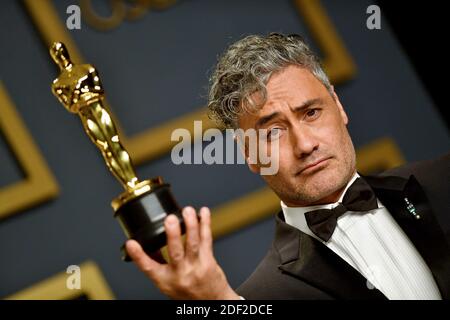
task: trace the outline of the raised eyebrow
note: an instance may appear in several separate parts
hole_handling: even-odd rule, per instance
[[[324,100],[321,98],[314,98],[306,101],[299,106],[295,107],[292,111],[297,112],[305,110],[305,109],[314,105],[320,105],[324,103]]]
[[[263,126],[265,124],[279,115],[279,112],[274,112],[270,114],[262,117],[259,119],[258,120],[256,124],[256,128]]]
[[[294,112],[299,112],[305,109],[314,105],[320,105],[324,103],[324,100],[321,98],[314,98],[306,101],[299,106],[298,106],[293,109]],[[262,117],[256,122],[256,126],[254,127],[258,128],[275,118],[279,115],[279,112],[274,112],[270,114]]]

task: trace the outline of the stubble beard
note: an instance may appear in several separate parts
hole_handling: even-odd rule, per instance
[[[326,199],[339,191],[338,197],[354,174],[356,162],[355,157],[355,151],[350,137],[347,132],[347,137],[344,139],[342,147],[346,150],[340,153],[342,159],[340,160],[334,157],[329,160],[330,162],[327,167],[320,170],[308,176],[306,174],[304,179],[300,176],[291,183],[286,184],[284,181],[292,181],[292,176],[287,179],[280,179],[276,177],[267,177],[266,181],[275,193],[287,204],[294,204],[297,206],[308,206],[317,204],[328,203],[337,201],[339,199],[334,199],[330,201],[326,201]]]

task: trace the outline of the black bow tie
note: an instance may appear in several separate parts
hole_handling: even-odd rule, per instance
[[[362,178],[357,178],[347,190],[343,198],[343,202],[333,209],[322,209],[310,211],[305,213],[305,217],[308,225],[311,231],[324,241],[328,241],[331,237],[337,225],[337,219],[347,211],[354,211],[363,213],[378,208],[376,196],[370,186]]]

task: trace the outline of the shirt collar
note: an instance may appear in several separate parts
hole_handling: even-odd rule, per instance
[[[301,231],[317,239],[322,242],[309,228],[306,221],[305,213],[309,211],[321,209],[331,209],[337,206],[342,202],[345,193],[352,183],[360,176],[356,171],[347,184],[338,201],[333,203],[302,207],[289,207],[281,200],[281,206],[284,216],[286,223],[291,225],[297,228]]]

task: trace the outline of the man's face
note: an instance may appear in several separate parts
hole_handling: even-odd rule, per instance
[[[335,93],[332,96],[322,83],[318,80],[306,69],[292,65],[271,76],[266,86],[267,90],[267,102],[256,112],[250,113],[246,112],[239,117],[239,127],[245,130],[252,128],[257,129],[267,129],[271,134],[268,139],[269,145],[277,138],[279,145],[279,171],[274,175],[262,176],[268,184],[277,194],[283,202],[290,206],[305,206],[333,202],[337,201],[343,189],[355,171],[355,151],[346,126],[348,122],[347,116]],[[254,172],[260,172],[260,166],[256,164],[249,164],[250,169]],[[259,95],[255,94],[253,98],[257,101]]]

